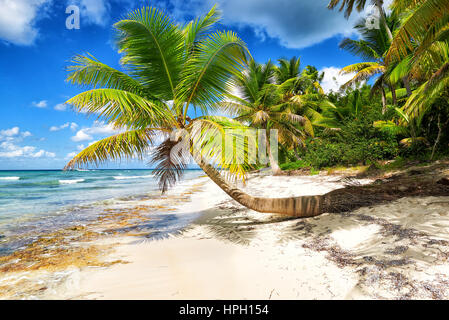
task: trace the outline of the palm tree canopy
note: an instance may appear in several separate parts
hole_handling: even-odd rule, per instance
[[[295,113],[296,109],[292,103],[285,102],[282,94],[278,86],[273,83],[281,72],[269,61],[265,64],[259,64],[252,59],[245,70],[237,76],[233,78],[234,87],[238,94],[227,94],[227,100],[219,104],[222,110],[228,114],[235,117],[235,119],[252,127],[268,129],[277,129],[279,133],[278,137],[280,142],[289,146],[298,145],[305,136],[301,126],[305,119],[301,116]],[[291,72],[290,65],[287,60],[283,60],[287,64],[280,68],[289,73]],[[295,62],[300,60],[293,59]]]
[[[249,165],[245,163],[225,163],[224,158],[243,155],[224,154],[218,143],[209,138],[228,129],[245,128],[241,123],[221,117],[208,116],[209,112],[215,109],[218,102],[229,92],[231,76],[237,76],[246,64],[249,53],[244,42],[232,32],[214,31],[214,26],[221,17],[215,6],[205,15],[182,26],[174,22],[161,10],[151,7],[146,7],[132,12],[124,19],[115,24],[117,46],[122,56],[120,62],[123,67],[123,71],[118,70],[104,64],[89,54],[76,56],[69,67],[67,79],[70,83],[91,89],[77,95],[66,102],[76,110],[95,116],[118,129],[122,132],[95,143],[75,156],[67,165],[67,169],[84,166],[90,163],[98,164],[108,160],[136,157],[146,158],[148,152],[152,150],[152,161],[156,166],[156,174],[160,179],[160,187],[164,191],[179,179],[186,165],[181,161],[173,161],[171,152],[179,140],[170,139],[169,135],[175,129],[183,129],[191,142],[190,149],[199,150],[199,157],[207,157],[214,165],[229,170],[229,174],[242,178]],[[192,108],[200,110],[202,115],[193,119],[188,118],[188,113]],[[156,148],[153,144],[161,136],[165,141]],[[186,155],[176,154],[181,158]],[[244,153],[244,149],[237,152]]]

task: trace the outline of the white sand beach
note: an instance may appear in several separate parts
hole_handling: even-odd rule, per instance
[[[406,197],[386,203],[364,207],[344,213],[326,213],[313,218],[297,219],[254,212],[239,205],[206,177],[186,181],[162,197],[136,200],[132,207],[121,207],[112,213],[120,218],[104,218],[77,238],[65,232],[46,237],[41,248],[35,244],[26,252],[10,261],[0,279],[1,298],[42,299],[446,299],[449,295],[449,197]],[[347,184],[369,184],[374,180],[321,174],[313,176],[272,176],[264,172],[251,175],[244,190],[254,195],[270,197],[321,194],[343,187]],[[195,215],[196,219],[180,232],[167,232],[163,237],[146,237],[134,231],[125,233],[107,232],[120,226],[128,227],[145,220],[146,212],[160,207],[155,218],[176,213],[179,217]],[[27,259],[32,262],[21,268],[21,260]],[[76,240],[65,241],[71,237]]]
[[[384,205],[361,208],[352,212],[337,214],[324,214],[318,217],[299,220],[257,213],[246,209],[231,200],[217,187],[203,177],[201,190],[193,195],[191,200],[177,210],[189,212],[195,208],[202,208],[202,217],[180,235],[175,235],[163,240],[144,241],[131,237],[109,238],[101,241],[118,243],[112,253],[104,257],[108,261],[118,260],[127,262],[99,268],[87,267],[72,271],[63,284],[46,291],[44,298],[89,299],[443,299],[448,297],[449,285],[449,197],[404,198]],[[304,176],[276,177],[259,175],[252,178],[247,191],[257,195],[276,196],[323,193],[343,186],[339,176]],[[360,180],[366,184],[370,180]]]

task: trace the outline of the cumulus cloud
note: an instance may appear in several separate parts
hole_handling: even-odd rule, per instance
[[[111,135],[120,132],[120,130],[114,129],[114,127],[110,124],[108,125],[103,122],[97,121],[95,121],[92,126],[93,127],[84,128],[78,131],[77,131],[76,135],[71,138],[71,140],[77,142],[93,140],[93,135]]]
[[[20,131],[20,128],[18,127],[14,127],[10,129],[1,130],[0,132],[0,136],[3,136],[10,137],[18,135]]]
[[[50,4],[52,0],[0,0],[0,38],[10,43],[18,45],[29,45],[33,44],[39,33],[35,25],[38,19],[43,16],[42,11],[46,4]]]
[[[67,107],[65,104],[61,103],[62,104],[57,104],[54,108],[54,110],[60,111],[64,111],[68,108]]]
[[[9,141],[16,140],[16,141],[28,137],[32,135],[29,131],[26,131],[22,132],[20,128],[18,126],[8,129],[0,130],[0,141],[4,141],[5,140]]]
[[[170,0],[167,9],[178,19],[182,19],[188,16],[202,14],[208,11],[217,2],[223,13],[223,23],[240,27],[251,27],[262,41],[267,36],[278,39],[282,45],[288,48],[304,48],[321,42],[334,36],[341,35],[348,36],[353,33],[352,26],[359,16],[356,12],[350,17],[349,21],[345,19],[343,14],[335,10],[326,9],[329,0],[303,1],[281,0],[274,1],[270,0],[192,0],[188,1],[182,0]]]
[[[73,122],[68,122],[60,126],[51,126],[49,130],[53,132],[62,130],[70,127],[71,130],[74,131],[78,128],[78,124],[77,124]]]
[[[55,153],[46,151],[42,149],[38,150],[33,146],[21,146],[17,145],[24,139],[32,135],[29,131],[23,131],[18,127],[14,127],[8,129],[0,130],[0,158],[16,158],[20,157],[35,158],[43,158],[41,157],[53,158],[56,156]]]
[[[0,144],[0,158],[15,158],[19,157],[36,158],[40,158],[44,157],[53,158],[56,156],[55,153],[46,151],[42,149],[37,151],[35,146],[25,146],[21,147],[12,142],[8,141],[5,141]]]
[[[46,108],[48,103],[47,102],[46,100],[41,100],[43,101],[33,101],[32,104],[34,107],[41,108]]]
[[[321,85],[323,89],[326,93],[329,93],[330,91],[337,92],[339,91],[340,87],[351,79],[352,79],[355,74],[355,73],[348,74],[342,75],[339,74],[341,68],[333,67],[325,67],[320,70],[320,72],[324,72],[324,76]]]

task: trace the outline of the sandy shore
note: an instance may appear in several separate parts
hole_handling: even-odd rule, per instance
[[[134,236],[115,236],[96,239],[97,244],[114,247],[103,258],[106,266],[88,266],[66,269],[62,280],[42,291],[36,298],[61,299],[446,299],[449,292],[449,197],[428,197],[404,198],[387,204],[361,208],[352,212],[337,214],[326,214],[313,218],[298,220],[253,212],[237,204],[206,178],[201,178],[200,187],[190,195],[190,199],[175,207],[178,213],[200,213],[194,223],[180,234],[176,234],[161,240],[149,240]],[[337,176],[302,176],[274,177],[263,174],[251,177],[245,189],[252,194],[274,197],[324,193],[344,186],[344,180]],[[354,183],[369,183],[371,180],[359,180]]]

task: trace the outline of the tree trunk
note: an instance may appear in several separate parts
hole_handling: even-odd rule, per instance
[[[433,160],[435,153],[437,147],[440,141],[443,130],[443,127],[447,124],[449,120],[443,125],[441,123],[441,114],[438,114],[438,120],[437,124],[438,128],[438,134],[433,147],[432,149],[432,153],[430,159],[431,160]]]
[[[379,11],[381,21],[385,28],[390,42],[392,42],[393,38],[392,32],[391,31],[389,27],[386,19],[386,15],[384,9],[383,10],[383,5],[384,1],[382,0],[376,0],[376,5]]]
[[[410,97],[412,93],[410,86],[410,84],[408,76],[406,76],[402,78],[404,85],[407,91],[407,96]]]
[[[394,85],[390,84],[389,83],[389,87],[392,95],[392,103],[393,105],[397,105],[397,100],[396,91]]]
[[[386,110],[386,95],[385,90],[383,86],[383,84],[381,84],[381,88],[382,102],[382,114],[385,114]]]
[[[297,217],[312,217],[323,213],[325,195],[308,196],[281,198],[266,198],[254,197],[233,186],[227,182],[217,170],[212,166],[203,162],[198,162],[198,164],[208,177],[213,181],[225,192],[233,199],[242,205],[257,212],[268,213],[274,213]]]
[[[266,144],[270,165],[274,175],[279,175],[283,172],[282,171],[278,164],[277,160],[273,157],[271,148],[270,139],[267,133],[266,138]]]

